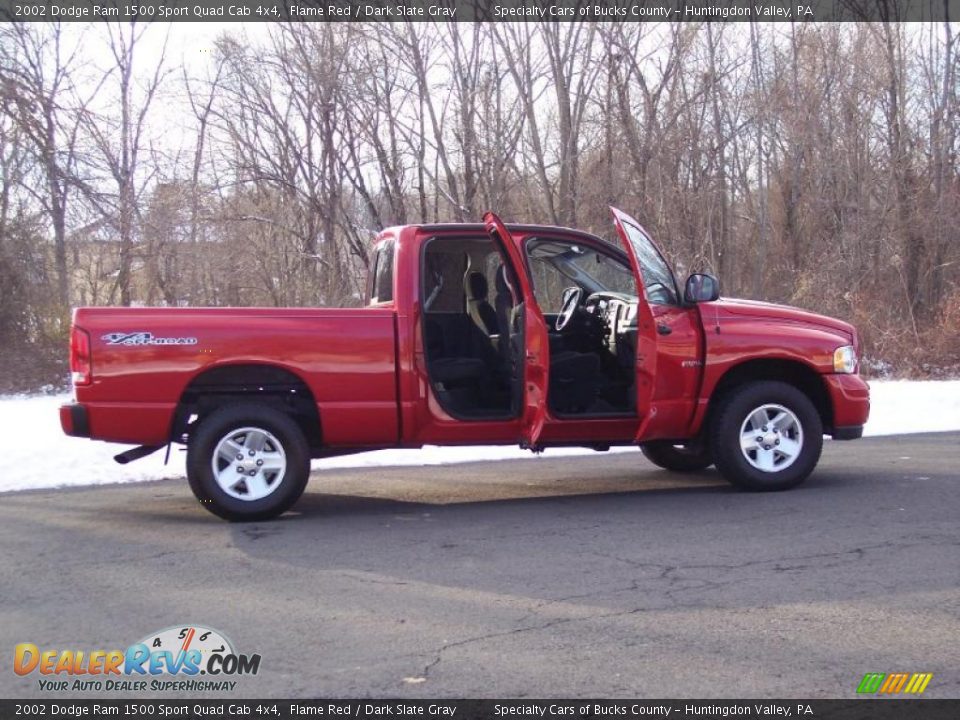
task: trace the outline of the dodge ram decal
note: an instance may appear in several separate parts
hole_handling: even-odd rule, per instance
[[[146,345],[193,345],[197,344],[197,338],[193,337],[156,337],[150,332],[138,331],[140,332],[113,332],[103,335],[101,339],[109,345],[139,346]]]

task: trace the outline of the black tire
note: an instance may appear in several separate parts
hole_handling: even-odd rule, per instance
[[[792,385],[775,381],[758,381],[736,387],[723,397],[713,413],[708,433],[708,440],[715,465],[723,476],[734,486],[753,491],[776,491],[789,489],[803,482],[815,468],[821,454],[823,427],[818,411],[808,396]],[[786,431],[781,431],[772,424],[767,428],[770,434],[758,427],[755,449],[741,450],[741,427],[754,431],[754,420],[747,425],[748,418],[778,417],[777,409],[760,410],[767,405],[785,409],[792,413],[794,422],[785,422]],[[789,444],[800,449],[791,455],[795,459],[788,463],[780,448],[787,448]],[[769,470],[759,469],[755,464],[768,463]],[[752,415],[756,410],[765,414]]]
[[[267,405],[255,403],[237,403],[219,408],[203,418],[189,439],[186,464],[188,480],[192,491],[205,509],[222,518],[232,521],[261,521],[279,516],[293,505],[304,491],[310,472],[310,452],[302,431],[290,416]],[[247,428],[265,431],[261,449],[276,456],[278,451],[272,447],[277,444],[285,462],[283,472],[264,476],[268,494],[258,499],[247,500],[230,495],[218,482],[213,467],[214,455],[219,444],[232,433]],[[231,490],[242,495],[246,489],[244,475],[237,470],[239,481]],[[242,462],[238,456],[236,463],[230,462],[230,466],[240,466]],[[255,465],[250,464],[251,471],[257,472]],[[240,439],[247,436],[239,433]]]
[[[713,461],[708,447],[704,445],[678,445],[664,441],[657,441],[641,445],[641,451],[648,460],[659,467],[675,472],[686,473],[704,470],[712,465]]]

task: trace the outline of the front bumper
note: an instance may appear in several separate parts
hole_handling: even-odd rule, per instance
[[[65,434],[69,436],[87,438],[91,438],[89,418],[86,406],[76,403],[61,405],[59,413],[61,426]]]
[[[824,379],[831,401],[833,420],[833,427],[830,433],[835,439],[855,439],[861,437],[870,412],[869,385],[858,375],[836,374],[824,375]]]
[[[832,438],[835,440],[849,440],[860,439],[863,435],[864,427],[861,425],[857,426],[842,426],[834,427],[832,433]]]

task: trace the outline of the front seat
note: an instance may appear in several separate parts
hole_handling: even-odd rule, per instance
[[[567,351],[555,353],[551,350],[550,365],[550,380],[548,392],[548,402],[553,410],[568,413],[587,412],[599,393],[601,362],[596,354]],[[495,300],[500,336],[499,350],[511,369],[515,382],[520,383],[521,393],[523,374],[515,366],[516,349],[511,341],[515,331],[515,307],[514,298],[503,264],[496,272],[497,294]],[[520,341],[523,336],[517,335],[516,341]]]
[[[465,285],[466,289],[466,306],[468,314],[476,325],[479,328],[489,336],[500,334],[497,313],[488,301],[488,284],[485,275],[478,271],[472,271],[467,274]]]

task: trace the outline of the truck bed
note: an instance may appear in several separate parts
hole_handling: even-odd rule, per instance
[[[90,335],[93,384],[76,388],[77,401],[85,407],[88,435],[100,440],[141,444],[164,444],[169,440],[174,412],[186,389],[208,371],[228,366],[271,365],[292,373],[309,388],[319,412],[324,446],[394,443],[398,442],[395,317],[390,308],[332,309],[274,308],[77,308],[73,324]]]

